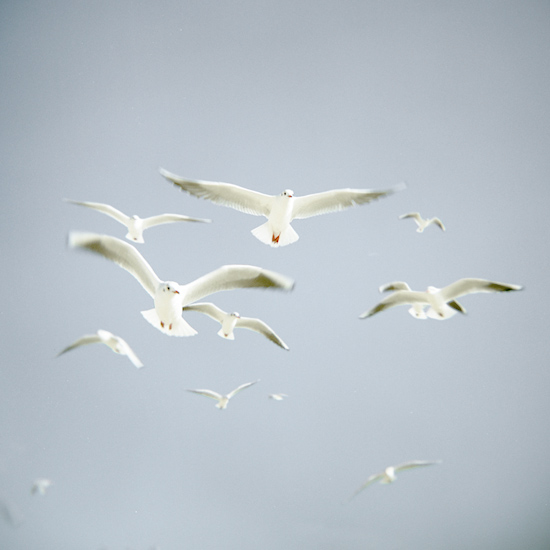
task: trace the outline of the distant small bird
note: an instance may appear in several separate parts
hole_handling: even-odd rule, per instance
[[[413,218],[418,225],[417,232],[422,233],[426,227],[432,224],[439,226],[445,232],[445,227],[439,218],[435,217],[430,219],[423,219],[418,212],[411,212],[413,213],[404,214],[398,217],[401,219]]]
[[[523,286],[495,282],[483,279],[471,278],[463,278],[441,289],[430,286],[425,292],[408,290],[403,286],[384,299],[372,309],[361,314],[359,318],[366,318],[385,310],[400,305],[412,305],[415,311],[412,315],[417,317],[417,306],[430,306],[425,314],[431,318],[441,320],[447,319],[458,311],[466,314],[465,310],[455,299],[467,294],[483,292],[501,292],[522,290]],[[397,284],[391,283],[382,287],[389,290],[388,286]],[[407,283],[397,282],[399,286]]]
[[[234,340],[234,328],[242,328],[251,330],[261,334],[285,350],[289,349],[280,337],[265,323],[259,319],[254,318],[242,317],[236,312],[229,313],[224,311],[212,303],[197,303],[183,307],[183,311],[196,311],[204,314],[219,322],[222,326],[217,334],[221,337],[230,340]]]
[[[379,287],[379,292],[381,293],[391,291],[405,290],[410,291],[412,290],[406,282],[398,281],[388,283]],[[408,310],[409,314],[416,318],[426,320],[428,316],[425,311],[426,304],[418,303],[414,303],[410,309]],[[444,318],[448,318],[460,311],[464,313],[466,312],[462,305],[455,301],[450,301],[449,304],[452,309],[446,312]]]
[[[50,479],[40,478],[35,480],[31,488],[31,494],[39,494],[43,496],[46,494],[46,491],[53,483]]]
[[[227,183],[192,180],[180,177],[161,168],[160,174],[189,194],[253,215],[266,217],[269,221],[251,231],[253,235],[262,242],[273,247],[285,246],[298,240],[299,236],[290,224],[295,219],[301,219],[345,209],[349,207],[368,203],[375,199],[387,196],[405,187],[404,183],[391,189],[380,191],[352,189],[339,189],[298,197],[289,189],[284,190],[281,194],[272,196]]]
[[[58,357],[66,352],[83,345],[98,343],[103,343],[116,353],[127,356],[136,368],[140,368],[143,367],[143,363],[141,362],[125,340],[105,330],[99,329],[96,334],[84,335],[59,353]]]
[[[241,288],[272,288],[290,290],[294,287],[294,281],[280,274],[254,266],[242,265],[225,265],[187,284],[182,285],[172,281],[162,281],[135,247],[115,237],[90,233],[71,232],[69,236],[69,246],[87,250],[111,260],[130,273],[142,286],[154,300],[155,308],[141,312],[145,319],[160,331],[171,336],[190,336],[197,333],[182,317],[182,308],[187,305],[216,292]]]
[[[82,202],[69,199],[63,199],[69,203],[84,206],[94,209],[107,215],[127,227],[128,231],[126,235],[126,239],[139,243],[144,243],[143,232],[150,227],[168,223],[181,222],[195,222],[210,223],[211,219],[202,219],[189,217],[184,215],[172,214],[163,214],[142,219],[138,215],[128,216],[114,207],[107,204],[92,202]]]
[[[283,393],[277,393],[275,394],[269,394],[268,397],[276,401],[281,401],[285,398],[289,396],[288,395]]]
[[[190,389],[186,391],[195,393],[217,400],[218,402],[215,406],[221,410],[226,408],[230,399],[239,392],[244,389],[258,382],[259,380],[243,384],[232,391],[228,395],[223,395],[214,391],[206,389]]]
[[[370,485],[378,481],[382,484],[386,484],[393,483],[396,479],[396,472],[421,467],[438,464],[442,461],[424,461],[416,460],[393,466],[389,466],[383,471],[379,473],[371,475],[364,484],[360,486],[350,498],[349,500],[353,499],[358,494]]]

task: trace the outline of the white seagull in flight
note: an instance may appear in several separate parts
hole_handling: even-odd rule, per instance
[[[180,177],[161,168],[160,173],[167,179],[185,191],[197,197],[208,199],[215,203],[232,208],[249,214],[266,217],[269,221],[252,230],[253,235],[262,242],[273,247],[285,246],[298,240],[299,236],[290,224],[295,219],[301,219],[345,209],[349,207],[368,203],[375,199],[390,195],[396,191],[405,188],[405,183],[391,189],[380,191],[353,189],[338,189],[299,197],[295,196],[292,190],[286,189],[279,195],[272,196],[227,183],[192,180]]]
[[[58,355],[59,356],[77,347],[84,345],[98,343],[102,343],[106,345],[116,353],[127,356],[136,368],[140,368],[143,367],[143,363],[141,362],[125,340],[105,330],[99,329],[96,334],[84,335],[73,343],[61,351]]]
[[[69,203],[84,206],[94,209],[107,215],[127,227],[128,231],[126,235],[126,239],[139,243],[144,243],[143,232],[150,227],[168,223],[181,222],[198,222],[209,223],[212,221],[208,219],[193,218],[184,215],[172,214],[163,214],[142,219],[138,215],[128,216],[114,207],[107,204],[92,202],[82,202],[69,199],[63,199]]]
[[[442,461],[424,461],[416,460],[393,466],[389,466],[383,471],[379,473],[371,475],[355,492],[350,498],[350,500],[367,487],[375,482],[379,482],[382,484],[386,484],[393,483],[396,479],[396,472],[421,467],[438,464]]]
[[[411,212],[413,213],[404,214],[398,217],[401,219],[413,218],[418,226],[417,231],[418,233],[422,233],[426,227],[432,224],[437,225],[441,230],[445,231],[445,227],[439,218],[435,217],[430,219],[423,219],[418,212]]]
[[[283,393],[276,393],[274,394],[270,394],[269,393],[268,398],[272,399],[276,401],[281,401],[285,398],[289,396],[288,395]]]
[[[430,312],[428,316],[425,311],[427,304],[423,303],[413,303],[411,308],[408,310],[409,314],[418,319],[427,319],[428,317],[439,319],[448,318],[459,312],[466,313],[466,311],[461,304],[453,300],[448,303],[451,309],[446,311],[444,317],[436,316],[434,317],[434,311]],[[402,290],[411,291],[410,287],[406,282],[400,281],[396,281],[394,282],[385,284],[379,287],[379,293]]]
[[[441,289],[431,286],[425,292],[406,289],[399,289],[384,299],[372,309],[361,314],[359,318],[366,318],[392,307],[403,305],[412,305],[415,311],[420,307],[430,306],[425,314],[431,318],[441,320],[447,319],[458,311],[466,314],[465,309],[455,299],[468,294],[484,292],[504,292],[521,290],[523,286],[495,282],[483,279],[473,278],[463,278]],[[413,312],[413,316],[419,316]],[[399,282],[397,284],[407,284]]]
[[[223,395],[217,392],[211,390],[205,389],[191,389],[187,390],[187,391],[199,394],[216,400],[217,401],[216,407],[221,410],[226,409],[229,401],[232,397],[242,390],[258,382],[259,380],[243,384],[232,391],[228,395]]]
[[[54,483],[50,480],[45,478],[40,478],[35,480],[31,488],[31,494],[39,494],[43,497],[46,493],[46,490]]]
[[[69,246],[83,248],[100,255],[114,262],[134,276],[154,300],[155,308],[141,312],[145,319],[163,333],[174,336],[190,336],[197,333],[182,317],[182,308],[187,305],[215,292],[240,288],[250,288],[255,287],[291,290],[295,283],[289,278],[269,270],[247,265],[226,265],[197,279],[190,283],[182,285],[176,282],[161,280],[135,247],[115,237],[90,233],[71,232],[69,236]]]
[[[183,307],[183,311],[196,311],[204,314],[219,322],[222,326],[217,334],[221,337],[230,340],[234,340],[234,328],[242,328],[252,330],[264,336],[285,350],[289,349],[282,339],[264,322],[256,318],[241,317],[237,312],[227,313],[212,303],[204,302],[198,303]]]

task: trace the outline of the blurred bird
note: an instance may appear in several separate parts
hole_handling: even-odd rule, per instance
[[[360,486],[350,498],[349,500],[353,499],[358,494],[370,485],[378,481],[382,484],[386,484],[393,483],[396,479],[396,472],[421,467],[438,464],[442,461],[424,461],[416,460],[393,466],[389,466],[383,471],[379,473],[371,475],[364,484]]]
[[[138,215],[128,216],[114,207],[107,204],[92,202],[82,202],[69,199],[63,199],[69,203],[84,206],[94,209],[107,215],[127,227],[128,231],[126,235],[126,239],[139,243],[144,243],[143,232],[150,227],[168,223],[181,222],[197,222],[210,223],[212,220],[195,218],[176,214],[163,214],[142,219]]]
[[[381,293],[391,291],[405,290],[410,291],[412,290],[406,282],[398,281],[386,284],[379,287],[379,292]],[[412,316],[418,319],[427,319],[428,317],[425,311],[427,304],[418,303],[414,303],[408,311]],[[448,303],[452,309],[446,311],[444,317],[446,319],[451,317],[459,311],[465,313],[466,311],[461,304],[455,301],[452,301]],[[441,317],[437,317],[438,319],[442,319]]]
[[[261,334],[285,350],[289,349],[280,337],[265,323],[259,319],[254,318],[242,317],[236,312],[229,313],[222,310],[212,303],[203,302],[205,303],[197,303],[183,307],[183,311],[196,311],[204,314],[219,322],[222,326],[217,334],[221,337],[230,340],[234,340],[234,328],[242,328],[251,330]]]
[[[31,488],[31,494],[39,494],[43,496],[46,494],[46,491],[53,483],[50,479],[40,478],[35,480]]]
[[[269,221],[251,231],[253,235],[262,242],[273,247],[285,246],[298,240],[299,236],[289,224],[295,219],[301,219],[345,209],[352,206],[369,203],[373,200],[390,195],[406,187],[404,183],[387,190],[379,191],[352,189],[333,190],[296,198],[292,190],[286,189],[279,195],[272,196],[227,183],[192,180],[180,177],[161,168],[160,172],[165,178],[192,195],[210,200],[215,203],[257,216],[265,216]]]
[[[413,218],[418,226],[416,232],[422,233],[426,227],[432,224],[439,226],[445,232],[445,227],[439,218],[435,217],[430,219],[423,219],[418,212],[411,212],[413,213],[404,214],[398,217],[401,219]]]
[[[392,285],[398,285],[396,290],[372,309],[361,314],[359,318],[367,318],[381,311],[400,305],[413,305],[413,316],[418,317],[418,307],[430,306],[425,314],[431,318],[441,320],[447,319],[458,311],[465,314],[466,311],[455,299],[468,294],[484,292],[501,292],[522,290],[522,286],[495,282],[483,279],[471,278],[463,278],[441,289],[431,286],[424,292],[411,290],[406,283],[400,282],[383,285],[383,289],[390,290]]]
[[[190,389],[186,391],[195,393],[217,400],[218,402],[215,406],[221,410],[226,408],[230,399],[239,392],[244,389],[258,382],[259,380],[243,384],[232,391],[228,395],[223,395],[211,390],[205,389]]]
[[[116,353],[127,356],[135,367],[139,368],[143,367],[143,363],[141,362],[125,340],[105,330],[99,329],[96,334],[84,335],[59,353],[58,357],[66,352],[83,345],[98,343],[102,343],[106,345]]]
[[[133,275],[154,300],[155,308],[141,312],[145,319],[163,333],[173,336],[190,336],[197,333],[182,317],[182,308],[187,305],[215,292],[240,288],[271,288],[291,290],[295,284],[292,280],[280,274],[254,266],[242,265],[227,265],[205,275],[190,283],[181,285],[172,281],[162,281],[135,247],[117,238],[105,235],[72,232],[69,236],[69,246],[83,248],[100,255],[114,262]]]
[[[289,396],[288,395],[283,393],[278,393],[276,394],[269,394],[268,397],[276,401],[281,401],[285,398]]]

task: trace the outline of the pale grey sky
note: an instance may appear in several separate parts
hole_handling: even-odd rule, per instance
[[[250,2],[3,2],[0,6],[0,150],[3,304],[0,310],[3,335],[0,398],[0,500],[13,517],[0,523],[0,547],[10,550],[266,549],[546,549],[550,543],[548,304],[544,292],[549,266],[547,216],[549,192],[550,5],[546,2]],[[206,300],[267,322],[291,348],[288,352],[250,331],[238,331],[232,343],[217,337],[219,324],[194,312],[185,318],[200,334],[189,338],[169,338],[150,326],[138,312],[152,307],[150,298],[130,275],[107,260],[65,247],[69,230],[94,231],[124,238],[125,228],[102,214],[63,202],[63,198],[107,203],[141,217],[168,212],[213,219],[211,224],[172,224],[149,229],[139,250],[161,278],[186,283],[224,264],[247,263],[278,271],[297,280],[293,293],[241,290],[215,294]],[[249,233],[263,220],[183,194],[158,174],[159,167],[190,178],[229,182],[273,195],[291,187],[298,196],[341,187],[381,189],[406,180],[408,189],[368,205],[292,223],[301,240],[279,250],[263,245]],[[362,321],[357,317],[380,301],[379,285],[401,279],[417,289],[446,285],[462,277],[479,277],[526,286],[524,292],[463,297],[468,314],[443,322],[414,320],[402,306]],[[125,338],[146,366],[140,371],[102,345],[83,347],[56,358],[56,354],[80,336],[102,328]],[[370,487],[348,504],[346,499],[372,474],[389,465],[415,459],[442,460],[443,464],[400,474],[395,485]],[[225,412],[186,388],[209,388],[223,393],[257,378],[259,382],[234,398]],[[417,235],[413,222],[397,218],[410,210],[441,218],[448,231],[432,227]],[[33,480],[44,477],[54,481],[44,497],[30,495]],[[280,403],[267,398],[278,391],[290,396]]]

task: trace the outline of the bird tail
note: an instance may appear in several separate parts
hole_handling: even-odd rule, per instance
[[[273,247],[279,247],[294,243],[300,238],[293,228],[289,225],[278,235],[274,235],[271,225],[269,221],[251,231],[254,236],[262,242]]]
[[[228,334],[227,337],[223,331],[223,328],[219,330],[217,334],[221,337],[225,339],[232,340],[236,339],[235,338],[233,333]]]
[[[151,324],[162,332],[168,335],[181,337],[186,336],[192,336],[198,333],[182,318],[178,318],[170,325],[164,324],[163,327],[154,307],[153,309],[147,310],[141,312],[144,318]]]

